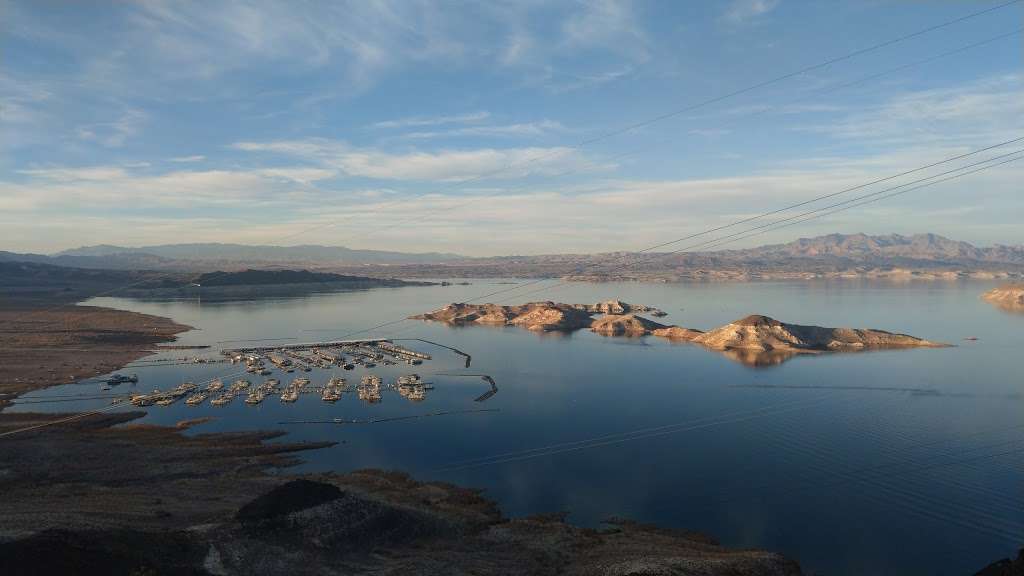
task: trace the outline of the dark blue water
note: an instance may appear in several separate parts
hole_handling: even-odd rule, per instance
[[[217,416],[192,432],[262,428],[288,430],[282,441],[336,440],[337,447],[306,453],[302,470],[348,470],[365,467],[401,468],[421,477],[483,488],[510,515],[567,510],[572,521],[593,526],[614,515],[706,532],[728,545],[767,548],[797,559],[809,574],[969,574],[995,559],[1011,555],[1024,543],[1024,385],[1020,367],[1024,346],[1024,316],[1000,311],[978,299],[990,283],[924,283],[817,282],[728,284],[576,284],[531,297],[585,303],[612,298],[661,307],[671,315],[662,321],[706,330],[752,313],[763,313],[787,322],[886,329],[957,344],[955,348],[798,357],[777,366],[753,368],[702,348],[655,339],[607,338],[583,331],[570,335],[541,335],[514,328],[455,328],[413,321],[372,333],[377,336],[422,337],[466,350],[474,357],[469,371],[457,355],[419,343],[406,344],[436,356],[423,366],[378,367],[370,371],[391,380],[400,373],[419,372],[436,385],[419,404],[388,391],[379,405],[365,405],[351,394],[331,406],[312,394],[289,406],[272,397],[254,409],[237,401],[226,408],[175,406],[149,409],[148,422],[169,423],[201,416]],[[285,337],[303,341],[327,339],[505,287],[480,280],[471,286],[388,289],[256,302],[149,302],[104,298],[89,303],[167,316],[198,329],[181,336],[181,342],[228,347],[247,344],[217,341]],[[238,370],[229,364],[128,368],[140,377],[139,389],[168,388],[186,379],[198,381]],[[294,419],[374,419],[483,408],[496,410],[372,424],[282,424]],[[34,398],[100,392],[94,381],[33,393]],[[104,406],[105,400],[21,406],[17,409],[52,410]],[[500,391],[484,403],[473,402],[490,387],[478,378],[442,374],[490,374]],[[350,372],[317,370],[309,374],[316,385],[337,374],[356,382],[366,369]],[[212,351],[172,351],[160,356],[215,355]],[[285,382],[298,374],[274,374]]]

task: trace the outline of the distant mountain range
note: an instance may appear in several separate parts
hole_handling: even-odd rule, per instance
[[[62,251],[51,256],[38,254],[22,254],[0,251],[0,261],[36,262],[62,266],[124,270],[129,269],[180,270],[192,271],[254,268],[294,267],[298,265],[310,267],[321,267],[325,265],[350,266],[366,265],[429,264],[464,259],[461,255],[438,253],[408,253],[377,250],[360,250],[337,246],[306,245],[294,246],[273,246],[209,243],[192,243],[131,247],[104,245],[88,246]]]
[[[568,254],[471,258],[447,253],[409,253],[374,250],[358,250],[337,246],[253,246],[234,244],[175,244],[132,248],[104,245],[67,250],[51,256],[0,252],[0,261],[34,262],[82,268],[121,270],[237,271],[250,268],[270,270],[299,267],[314,270],[394,277],[545,277],[568,276],[579,279],[608,280],[646,280],[792,278],[829,276],[915,274],[951,277],[966,275],[993,277],[1018,277],[1024,274],[1024,245],[979,247],[933,234],[901,235],[831,234],[787,243],[744,249],[700,252]]]
[[[770,245],[749,249],[728,251],[729,254],[743,259],[760,258],[844,258],[854,260],[873,260],[889,258],[957,262],[994,262],[1024,264],[1024,245],[1011,246],[997,245],[990,247],[978,247],[966,242],[952,240],[935,234],[920,234],[909,236],[895,234],[876,236],[861,234],[831,234],[813,238],[804,238],[784,244]]]
[[[460,255],[439,253],[410,253],[375,250],[362,250],[336,246],[308,245],[288,246],[249,245],[214,243],[191,243],[146,246],[134,248],[106,245],[87,246],[59,252],[56,256],[89,256],[93,257],[123,255],[146,256],[177,260],[217,261],[316,262],[349,263],[417,263],[446,261],[464,258]]]

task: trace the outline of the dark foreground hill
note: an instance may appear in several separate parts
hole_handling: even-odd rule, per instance
[[[152,298],[187,296],[198,296],[210,298],[247,298],[265,296],[288,296],[319,292],[390,287],[432,285],[428,282],[406,281],[397,279],[294,270],[253,270],[203,273],[84,269],[33,262],[0,262],[0,295],[5,303],[27,300],[74,302],[101,295]]]
[[[284,472],[300,450],[324,447],[330,443],[265,442],[279,433],[253,432],[180,434],[196,422],[180,424],[179,429],[132,423],[142,412],[86,416],[69,424],[11,436],[0,444],[0,461],[7,462],[0,515],[0,572],[6,576],[62,574],[175,574],[208,575],[374,574],[389,575],[428,574],[586,575],[795,576],[801,573],[797,563],[772,552],[724,548],[706,535],[613,520],[603,529],[580,528],[567,523],[560,514],[509,519],[477,491],[439,482],[421,483],[402,473],[369,470],[302,478]],[[0,414],[0,433],[54,419],[54,415]]]

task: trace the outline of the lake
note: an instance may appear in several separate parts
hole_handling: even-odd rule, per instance
[[[808,574],[969,574],[1024,545],[1024,315],[1004,312],[978,299],[991,282],[888,283],[849,281],[695,284],[575,283],[528,297],[583,304],[613,298],[660,307],[670,315],[660,322],[707,330],[755,312],[793,323],[886,329],[958,345],[953,348],[800,356],[776,366],[750,367],[711,350],[656,338],[610,338],[583,331],[569,335],[538,334],[516,328],[465,327],[410,321],[359,335],[429,339],[472,354],[471,369],[449,351],[418,342],[401,342],[435,357],[421,366],[385,366],[368,370],[390,380],[415,370],[435,386],[420,403],[387,390],[380,404],[364,404],[350,393],[331,406],[312,393],[287,406],[273,397],[253,408],[238,400],[225,407],[175,405],[149,408],[146,422],[168,424],[192,417],[217,416],[189,433],[261,428],[289,431],[278,441],[335,440],[336,447],[304,453],[300,472],[375,467],[405,470],[422,480],[442,480],[483,489],[510,516],[565,510],[572,522],[595,526],[615,516],[707,533],[729,546],[768,548],[798,560]],[[161,301],[97,298],[89,303],[164,316],[197,328],[180,336],[180,344],[212,344],[212,350],[168,350],[160,357],[215,356],[221,348],[263,344],[326,340],[510,286],[490,279],[459,286],[393,288],[244,302]],[[239,370],[232,364],[145,366],[145,361],[121,372],[139,375],[138,390],[167,389],[185,380],[200,381]],[[100,383],[91,381],[34,392],[23,399],[99,393]],[[367,368],[273,375],[285,382],[302,374],[321,384],[335,374],[356,383]],[[71,410],[106,406],[106,399],[21,405],[16,410]],[[362,424],[292,424],[284,421],[343,418],[367,421],[409,416],[418,418]],[[479,376],[486,373],[495,379],[499,392],[484,402],[473,401],[490,388]],[[520,303],[513,292],[487,301]]]

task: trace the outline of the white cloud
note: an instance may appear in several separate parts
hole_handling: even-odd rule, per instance
[[[202,207],[253,204],[286,204],[293,198],[322,194],[317,190],[309,188],[313,183],[335,176],[336,170],[319,168],[299,167],[266,168],[251,170],[172,171],[159,174],[142,173],[119,166],[93,166],[89,167],[56,167],[29,169],[17,171],[28,180],[19,182],[0,182],[0,206],[21,210],[99,209],[108,210],[127,208],[134,210],[161,207],[171,207],[184,210]]]
[[[115,166],[91,166],[93,167],[71,168],[57,167],[19,170],[18,173],[31,177],[46,180],[63,182],[84,181],[108,181],[122,178],[127,175],[123,168]]]
[[[748,23],[761,17],[777,8],[779,4],[779,0],[733,0],[723,15],[723,19],[730,24],[738,25]]]
[[[140,109],[129,109],[124,111],[117,120],[111,122],[87,124],[76,128],[76,134],[80,139],[97,142],[106,147],[114,148],[123,146],[127,140],[137,135],[148,119],[148,115]]]
[[[241,142],[234,145],[236,149],[253,152],[269,152],[287,155],[334,168],[352,176],[389,180],[418,180],[450,182],[468,179],[505,179],[537,174],[553,174],[569,170],[592,170],[608,168],[587,159],[575,149],[563,147],[545,148],[514,148],[502,149],[486,148],[466,150],[445,150],[434,152],[418,152],[396,153],[366,148],[356,148],[342,142],[319,139],[294,141],[256,142]]]
[[[188,156],[173,157],[168,159],[169,162],[180,163],[184,163],[199,162],[204,160],[207,158],[203,155],[192,155]]]
[[[498,125],[486,125],[462,127],[444,130],[424,131],[419,131],[404,133],[399,137],[407,139],[427,139],[449,137],[537,137],[555,132],[563,132],[567,129],[559,122],[548,120],[543,121]]]
[[[825,133],[843,139],[869,141],[879,145],[905,145],[917,142],[955,141],[967,145],[978,142],[994,142],[1017,135],[1024,127],[1024,77],[1017,75],[1004,75],[961,84],[954,87],[914,91],[888,98],[880,106],[853,113],[840,120],[826,124],[797,127],[795,129]]]
[[[718,137],[730,134],[733,130],[722,128],[697,128],[689,130],[690,134],[711,138]]]
[[[486,120],[491,116],[487,111],[479,111],[455,115],[426,117],[412,117],[385,121],[374,123],[372,127],[385,129],[396,128],[435,126],[449,124],[463,124],[480,122]]]
[[[592,0],[580,4],[580,9],[569,17],[563,24],[564,45],[570,47],[598,48],[628,56],[635,62],[643,62],[649,58],[649,47],[647,37],[637,22],[632,9],[633,3],[626,0]]]
[[[681,180],[605,180],[586,184],[464,188],[457,194],[366,188],[335,190],[316,186],[336,173],[329,167],[286,166],[251,170],[175,171],[153,175],[115,166],[41,168],[21,171],[27,182],[0,182],[0,224],[16,240],[28,228],[47,231],[39,244],[7,247],[38,250],[63,237],[61,248],[79,243],[76,230],[88,229],[101,240],[109,229],[124,244],[179,242],[185,230],[194,241],[272,242],[277,238],[302,233],[301,241],[404,250],[413,244],[420,249],[489,254],[611,251],[634,249],[697,232],[943,158],[947,151],[903,150],[861,158],[814,158],[743,176]],[[985,238],[985,225],[1012,240],[1020,210],[1019,183],[1024,176],[1024,163],[1016,163],[892,200],[747,240],[739,246],[835,231],[940,231],[952,237]],[[390,170],[439,178],[468,162],[475,168],[494,159],[471,154],[467,158],[427,155],[417,161],[397,156],[388,158],[398,166],[374,160],[370,173]],[[304,231],[326,224],[338,224],[309,232]],[[287,149],[286,143],[276,143],[274,150]],[[999,204],[1000,211],[984,208]]]

